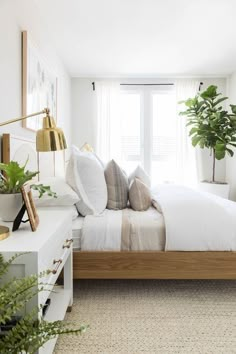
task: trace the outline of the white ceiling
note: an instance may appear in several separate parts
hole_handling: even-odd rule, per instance
[[[121,76],[125,77],[176,76],[207,75],[224,76],[236,70],[236,0],[49,0],[35,0],[39,11],[43,16],[48,29],[51,40],[71,76],[76,77],[108,77]]]

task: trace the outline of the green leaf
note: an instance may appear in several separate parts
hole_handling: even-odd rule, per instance
[[[190,130],[189,135],[190,136],[194,134],[194,133],[198,132],[198,128],[194,127]]]
[[[201,139],[201,136],[195,136],[193,137],[192,138],[192,144],[194,147],[198,144]]]
[[[42,184],[32,184],[31,187],[33,190],[37,190],[39,193],[39,197],[40,199],[43,195],[45,193],[50,196],[56,198],[57,198],[57,196],[55,192],[51,191],[51,190],[50,186],[45,186]]]
[[[224,158],[225,156],[225,151],[226,150],[222,151],[215,150],[215,156],[217,160],[220,160]]]
[[[225,151],[226,147],[224,143],[218,142],[217,142],[215,146],[215,150],[220,151]]]
[[[234,154],[233,150],[232,150],[228,148],[226,148],[226,150],[231,157],[233,157]]]
[[[200,94],[200,95],[203,99],[212,98],[216,97],[217,95],[217,86],[213,85],[210,85],[207,89]]]
[[[228,99],[228,97],[223,97],[219,99],[213,103],[213,107],[217,106],[218,104]],[[222,107],[218,107],[218,109],[221,108],[222,110]]]
[[[236,105],[230,104],[231,109],[234,114],[236,114]]]

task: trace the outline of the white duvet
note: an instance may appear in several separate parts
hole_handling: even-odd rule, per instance
[[[196,191],[184,187],[169,185],[163,185],[156,188],[153,194],[153,199],[157,202],[163,213],[166,231],[166,238],[165,251],[236,251],[236,203],[210,194]]]
[[[178,251],[236,251],[236,203],[210,194],[196,191],[185,187],[170,185],[159,185],[153,192],[153,203],[157,210],[151,208],[145,212],[128,211],[129,215],[128,219],[130,224],[130,235],[126,237],[125,242],[130,242],[130,247],[126,250],[155,250]],[[103,214],[95,216],[90,215],[85,217],[82,233],[82,250],[123,250],[124,237],[123,216],[126,211],[118,211],[106,210]]]

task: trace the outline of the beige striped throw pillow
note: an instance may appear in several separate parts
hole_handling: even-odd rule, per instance
[[[107,186],[108,198],[107,208],[109,209],[118,210],[123,209],[127,207],[128,197],[128,179],[125,173],[114,160],[111,160],[107,165],[104,172]]]
[[[148,209],[151,205],[151,194],[149,189],[142,181],[137,178],[135,178],[131,184],[130,186],[129,193],[129,197],[130,205],[133,210],[140,211],[144,211]]]

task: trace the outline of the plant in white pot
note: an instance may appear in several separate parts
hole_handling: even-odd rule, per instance
[[[26,183],[34,178],[39,172],[33,172],[26,170],[27,160],[24,166],[20,166],[17,162],[13,161],[7,164],[0,163],[0,169],[5,173],[0,175],[0,218],[4,221],[14,221],[14,220],[22,205],[22,198],[20,188]],[[39,192],[39,198],[45,193],[53,197],[57,197],[55,193],[51,191],[49,186],[45,186],[41,184],[32,184],[31,187]]]
[[[199,93],[194,97],[178,103],[185,103],[186,110],[179,114],[188,117],[187,126],[191,127],[189,134],[191,137],[193,146],[200,146],[200,148],[209,148],[212,155],[212,177],[210,181],[204,181],[207,190],[226,197],[227,191],[229,190],[229,186],[225,183],[219,182],[215,180],[216,160],[221,160],[225,157],[226,153],[231,157],[235,154],[232,149],[236,147],[236,105],[230,105],[231,112],[229,112],[223,108],[222,103],[229,98],[227,97],[220,97],[223,95],[217,92],[217,86],[211,85],[206,90],[201,93]],[[226,190],[226,193],[220,190],[220,189]]]

